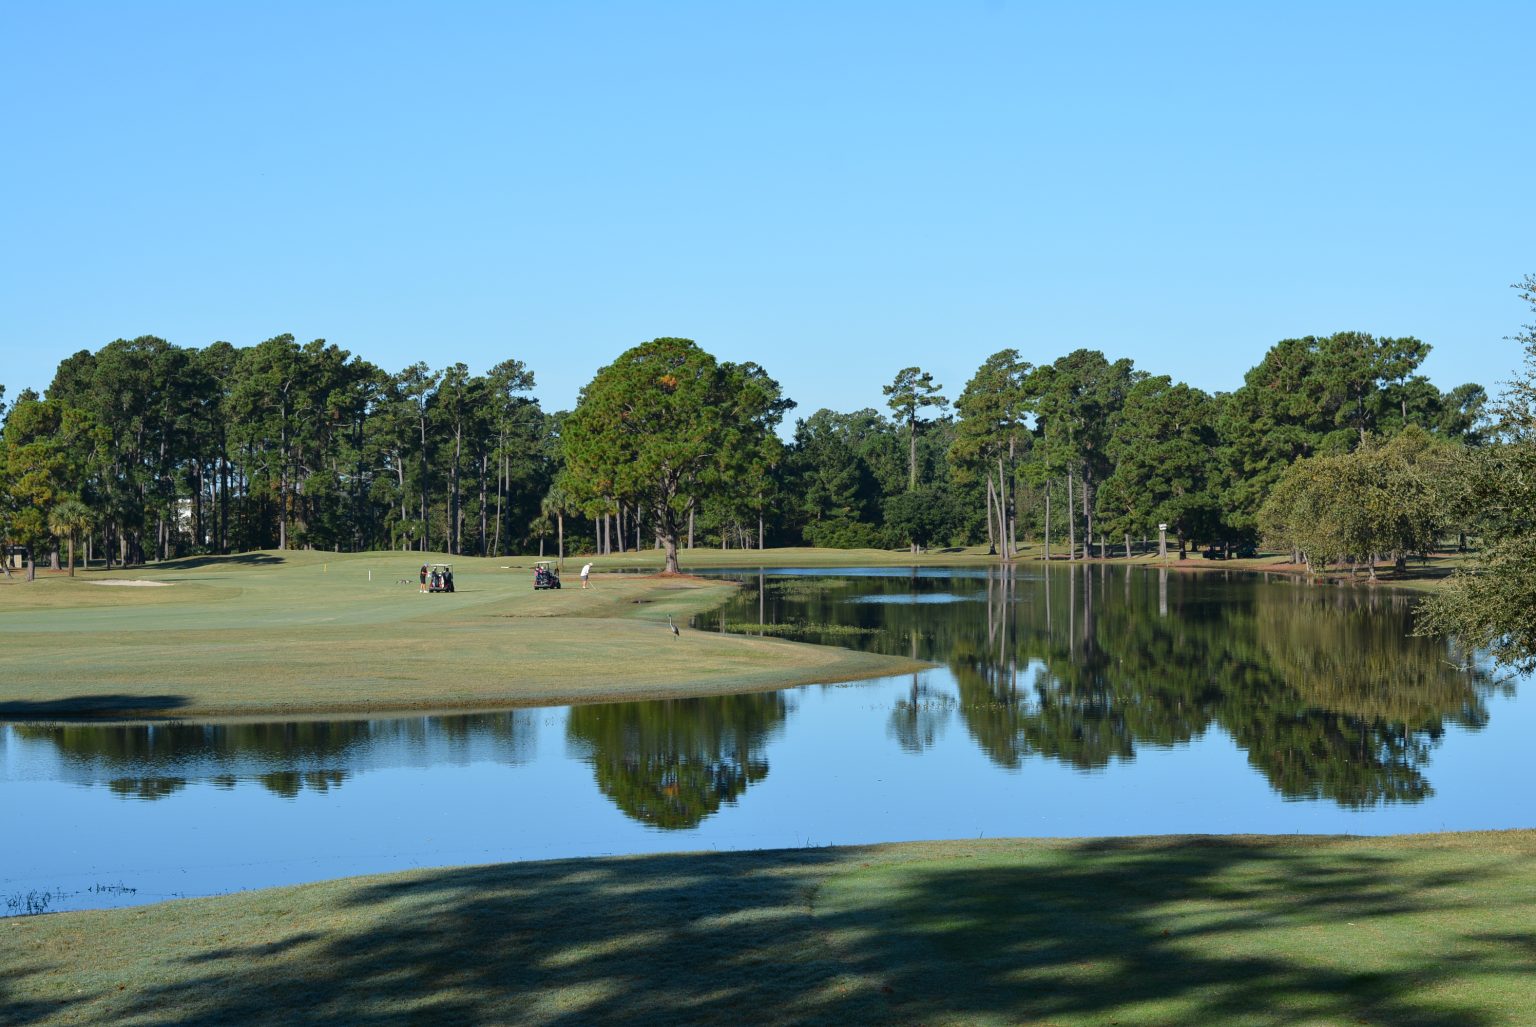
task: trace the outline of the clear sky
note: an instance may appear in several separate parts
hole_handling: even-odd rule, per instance
[[[118,338],[154,333],[180,345],[322,337],[393,371],[417,360],[483,370],[510,356],[528,363],[548,409],[568,408],[595,370],[631,345],[659,335],[686,335],[723,359],[759,361],[801,408],[881,406],[880,386],[909,364],[933,371],[952,399],[986,356],[1010,345],[1037,363],[1086,346],[1208,389],[1230,389],[1278,338],[1351,329],[1423,338],[1435,347],[1423,370],[1440,386],[1508,379],[1520,362],[1510,336],[1531,316],[1507,285],[1536,270],[1536,139],[1527,116],[1536,76],[1528,4],[1363,3],[1043,5],[1000,2],[758,3],[71,3],[7,0],[0,16],[0,384],[44,388],[62,356]]]

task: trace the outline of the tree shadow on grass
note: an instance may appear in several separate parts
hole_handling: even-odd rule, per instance
[[[185,695],[137,695],[120,693],[71,696],[53,700],[31,701],[0,699],[0,719],[31,721],[74,719],[162,719],[176,716],[173,711],[185,707],[189,701]]]
[[[260,552],[250,552],[230,555],[210,555],[180,558],[150,565],[156,568],[183,570],[214,566],[246,567],[255,566],[276,566],[286,562],[286,557]]]
[[[1240,839],[1153,840],[1020,848],[1003,843],[584,860],[460,869],[262,894],[241,910],[241,942],[213,951],[162,950],[149,977],[164,982],[115,996],[80,996],[94,1015],[159,1023],[391,1024],[411,1022],[577,1024],[606,1023],[857,1023],[1250,1024],[1341,1023],[1479,1025],[1518,1022],[1518,1010],[1536,1007],[1529,886],[1495,892],[1532,877],[1531,852],[1452,861],[1452,870],[1412,849],[1276,845]],[[30,996],[0,1007],[0,1020],[27,1012]],[[323,937],[307,936],[309,910],[330,928]]]
[[[21,963],[14,966],[0,969],[0,1025],[44,1023],[50,1013],[67,1008],[68,1002],[48,1001],[32,997],[21,997],[18,993],[18,984],[24,988],[30,986],[29,978],[41,978],[59,973],[63,968],[42,963]]]

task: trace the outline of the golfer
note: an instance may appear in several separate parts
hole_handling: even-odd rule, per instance
[[[589,586],[589,578],[592,564],[589,562],[582,566],[580,573],[581,587],[586,590]]]

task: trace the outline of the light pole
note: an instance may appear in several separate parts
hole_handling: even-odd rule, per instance
[[[1159,558],[1165,562],[1167,558],[1166,531],[1168,526],[1166,523],[1159,523]]]

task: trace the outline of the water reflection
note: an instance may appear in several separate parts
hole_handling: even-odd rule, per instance
[[[897,701],[890,715],[888,731],[904,751],[918,753],[935,746],[941,738],[955,708],[954,698],[931,686],[919,683],[915,675],[910,695]]]
[[[162,799],[182,790],[187,784],[187,779],[176,777],[120,777],[107,782],[107,787],[115,794],[124,798],[147,800]]]
[[[361,721],[327,720],[268,723],[96,725],[15,725],[11,730],[19,740],[50,743],[61,760],[54,779],[85,785],[104,784],[111,792],[126,799],[159,800],[178,793],[196,780],[227,790],[246,780],[287,799],[306,791],[325,793],[338,788],[355,772],[393,767],[461,763],[483,758],[510,764],[526,763],[533,755],[532,710],[506,713]]]
[[[754,572],[729,609],[708,615],[701,627],[724,625],[931,660],[948,665],[949,676],[917,674],[878,705],[887,744],[912,755],[952,746],[945,735],[955,723],[993,764],[1012,771],[1039,757],[1087,773],[1134,761],[1148,748],[1182,748],[1213,732],[1228,736],[1275,793],[1286,800],[1323,800],[1350,810],[1420,802],[1432,795],[1430,758],[1449,728],[1483,729],[1495,684],[1441,641],[1412,637],[1409,600],[1387,594],[1215,573],[1100,567],[805,575]],[[283,798],[332,793],[369,769],[491,762],[515,766],[534,758],[537,717],[562,725],[548,710],[382,720],[325,720],[276,723],[14,726],[10,736],[52,749],[50,779],[103,787],[125,799],[157,802],[202,782],[227,791],[249,782]],[[694,828],[767,777],[767,741],[783,731],[789,712],[786,695],[768,694],[578,707],[563,716],[565,744],[590,765],[601,795],[639,824],[668,830]]]
[[[575,752],[592,765],[598,787],[624,814],[645,825],[665,829],[694,828],[726,803],[733,803],[753,784],[766,778],[769,767],[762,753],[766,742],[785,722],[788,710],[784,693],[761,693],[696,699],[591,705],[571,708],[566,732]]]
[[[132,903],[419,866],[704,848],[740,849],[970,837],[1274,832],[1383,834],[1528,826],[1528,809],[1508,787],[1527,772],[1536,696],[1494,702],[1496,686],[1444,644],[1409,636],[1409,602],[1387,595],[1247,576],[1031,565],[1020,573],[923,571],[790,576],[755,572],[731,608],[708,614],[707,623],[925,658],[945,665],[916,675],[741,696],[432,718],[119,726],[0,725],[0,805],[14,823],[41,825],[0,844],[0,903],[35,892],[58,896],[57,909]]]
[[[1085,771],[1135,759],[1139,747],[1184,745],[1214,728],[1229,734],[1275,791],[1287,799],[1327,799],[1349,808],[1420,801],[1434,793],[1426,774],[1431,751],[1449,725],[1478,729],[1487,722],[1486,698],[1496,687],[1483,669],[1466,669],[1444,641],[1412,637],[1410,601],[1382,593],[1213,573],[1194,575],[1099,565],[1020,574],[1000,569],[981,575],[838,578],[824,591],[768,579],[764,587],[739,598],[732,621],[748,606],[765,624],[792,623],[805,639],[924,658],[947,664],[955,678],[958,714],[972,738],[995,764],[1012,769],[1037,754]],[[913,691],[891,714],[890,733],[904,750],[919,751],[933,743],[951,712],[941,697],[920,695],[915,680]],[[973,603],[882,601],[909,594],[984,600],[984,616]]]

